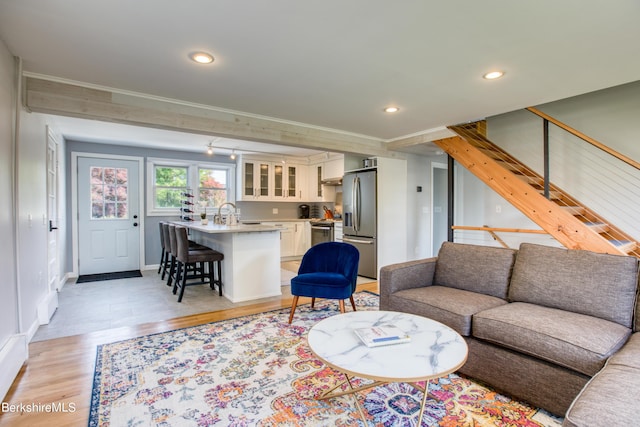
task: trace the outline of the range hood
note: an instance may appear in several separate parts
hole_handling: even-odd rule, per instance
[[[321,184],[324,185],[333,186],[337,186],[342,185],[342,177],[336,177],[334,178],[326,178],[321,180]]]

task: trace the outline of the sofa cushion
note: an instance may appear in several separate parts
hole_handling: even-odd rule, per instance
[[[471,323],[473,314],[483,310],[505,304],[504,300],[492,296],[451,288],[438,286],[425,287],[405,290],[394,293],[389,298],[389,306],[384,309],[399,311],[427,317],[445,324],[464,336],[469,336],[471,332]]]
[[[631,329],[637,285],[638,260],[634,257],[604,254],[580,250],[573,250],[523,243],[520,247],[514,267],[509,292],[509,301],[525,302],[593,316],[618,323]]]
[[[590,380],[573,402],[566,414],[562,427],[625,427],[638,425],[638,413],[640,409],[638,401],[640,394],[640,369],[628,367],[629,366],[607,364],[607,366]]]
[[[517,251],[512,249],[444,242],[439,251],[434,276],[434,284],[442,286],[471,291],[506,299],[512,269]]]
[[[525,303],[510,303],[474,314],[472,334],[476,338],[488,341],[533,356],[587,375],[592,376],[602,368],[607,359],[627,341],[631,330],[617,323],[586,315]]]
[[[635,368],[640,369],[640,333],[634,333],[624,346],[609,359],[608,364],[615,364],[624,365]]]
[[[635,317],[634,332],[640,332],[640,286],[639,284],[635,305],[636,303],[635,313]]]

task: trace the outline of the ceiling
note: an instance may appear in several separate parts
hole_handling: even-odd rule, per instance
[[[388,142],[445,126],[499,114],[638,80],[640,76],[640,1],[562,0],[515,1],[507,0],[464,1],[386,0],[313,1],[287,0],[191,0],[185,3],[168,0],[0,0],[0,36],[12,54],[21,58],[26,73],[123,90],[372,137]],[[213,137],[59,118],[59,131],[66,136],[100,142],[126,141],[133,144],[202,149]],[[197,65],[189,59],[190,52],[205,50],[216,58],[211,65]],[[251,143],[254,151],[291,150],[309,154],[308,150]],[[483,73],[496,69],[506,72],[502,79],[491,81],[482,78]],[[220,145],[241,148],[246,142],[223,140]],[[392,115],[381,111],[390,104],[401,108]]]

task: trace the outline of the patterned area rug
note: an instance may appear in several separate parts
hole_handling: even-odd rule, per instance
[[[350,395],[318,402],[315,398],[344,378],[314,358],[306,343],[306,332],[319,320],[337,313],[337,302],[320,300],[314,310],[308,305],[299,305],[292,326],[287,323],[289,310],[285,309],[182,329],[103,345],[98,348],[89,426],[269,426],[360,426],[365,425]],[[422,426],[528,426],[559,427],[561,421],[540,410],[510,399],[458,375],[453,374],[431,382]],[[368,426],[416,426],[421,394],[412,387],[400,383],[368,389],[357,395],[366,412]],[[370,293],[361,292],[354,295],[359,310],[378,310],[378,296]]]

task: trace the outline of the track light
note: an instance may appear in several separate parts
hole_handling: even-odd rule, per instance
[[[207,147],[207,153],[208,155],[212,155],[213,153],[213,144],[214,143],[210,142]]]
[[[235,160],[236,158],[235,150],[232,150],[232,154],[231,152],[230,157],[231,160]]]

